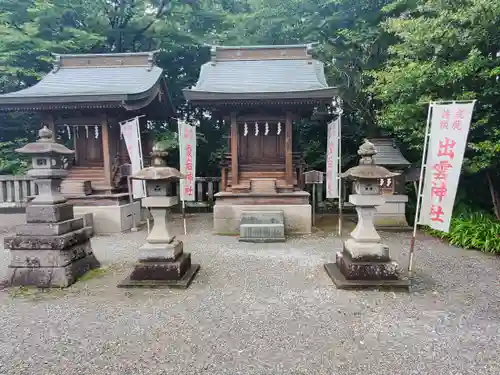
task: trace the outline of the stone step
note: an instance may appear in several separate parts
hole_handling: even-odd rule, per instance
[[[283,211],[246,211],[242,213],[240,224],[240,234],[239,241],[244,242],[252,242],[256,243],[269,242],[285,242],[284,214]]]

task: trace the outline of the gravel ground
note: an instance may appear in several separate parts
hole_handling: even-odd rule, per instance
[[[288,240],[285,244],[241,244],[235,238],[211,236],[210,215],[189,218],[190,235],[184,238],[185,248],[202,267],[191,287],[186,290],[125,290],[114,287],[127,273],[146,235],[145,231],[118,235],[97,237],[92,240],[94,251],[103,264],[105,272],[65,290],[42,291],[20,288],[0,291],[0,374],[78,375],[175,374],[323,374],[327,375],[500,374],[500,362],[496,358],[500,347],[499,258],[454,248],[423,235],[418,242],[416,257],[416,283],[411,294],[376,291],[340,291],[335,288],[323,269],[323,263],[332,261],[341,244],[339,238],[323,233]],[[384,233],[383,238],[400,264],[406,268],[409,234]],[[22,220],[22,215],[0,215],[3,235]],[[7,253],[0,250],[1,274],[7,265]],[[178,219],[175,228],[181,232]]]

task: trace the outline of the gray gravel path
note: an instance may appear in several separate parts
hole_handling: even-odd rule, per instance
[[[497,359],[500,346],[500,287],[498,279],[500,258],[458,249],[424,236],[418,243],[416,259],[417,284],[412,294],[375,291],[341,291],[336,289],[323,270],[323,262],[332,261],[341,244],[339,238],[322,233],[309,237],[289,239],[285,244],[240,244],[235,238],[211,236],[210,215],[189,219],[191,235],[184,239],[185,248],[203,267],[189,290],[125,290],[114,287],[126,275],[146,235],[145,231],[118,235],[97,237],[92,240],[94,250],[106,269],[105,273],[65,290],[42,292],[17,288],[0,292],[0,374],[80,375],[173,374],[323,374],[327,375],[500,374],[500,363]],[[402,266],[406,266],[409,234],[385,234],[384,239]],[[0,225],[7,227],[23,216],[0,214]],[[7,255],[3,249],[0,253],[1,274],[6,266]],[[182,228],[177,220],[178,234]]]

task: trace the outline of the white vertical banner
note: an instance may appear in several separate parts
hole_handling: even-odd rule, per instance
[[[143,169],[143,163],[141,141],[139,121],[138,117],[129,120],[120,124],[121,132],[126,145],[131,162],[131,171],[133,175]],[[133,180],[132,183],[133,198],[137,199],[145,197],[145,193],[144,182],[139,180]]]
[[[339,155],[340,137],[340,115],[328,124],[327,137],[327,148],[326,183],[326,198],[339,198],[339,168],[340,160],[339,162],[340,153]]]
[[[195,192],[196,166],[196,127],[190,125],[184,121],[178,119],[178,133],[180,156],[180,171],[184,176],[184,178],[180,180],[180,197],[182,201],[196,201]]]
[[[427,225],[436,230],[448,232],[450,224],[465,150],[475,101],[466,103],[455,102],[448,104],[431,103],[430,129],[423,182],[423,187],[421,191],[422,201],[418,224]]]

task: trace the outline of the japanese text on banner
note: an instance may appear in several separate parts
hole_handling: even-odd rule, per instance
[[[328,124],[327,137],[327,141],[326,184],[326,198],[339,198],[339,183],[338,179],[339,167],[339,132],[340,118],[335,119],[337,120],[332,121]]]
[[[139,125],[139,120],[137,117],[133,119],[121,124],[121,130],[128,152],[131,163],[131,170],[132,174],[138,173],[143,167],[143,162],[140,148],[141,146],[140,130]],[[134,199],[142,198],[145,196],[144,181],[134,180],[132,182],[132,190]]]
[[[456,193],[458,184],[474,106],[474,102],[469,103],[437,104],[432,104],[431,126],[422,193],[422,204],[419,219],[419,224],[427,225],[434,229],[445,232],[449,230]]]
[[[196,128],[182,121],[178,121],[178,131],[180,155],[180,172],[185,176],[180,182],[180,192],[181,200],[186,201],[195,201],[195,188],[196,166]]]

